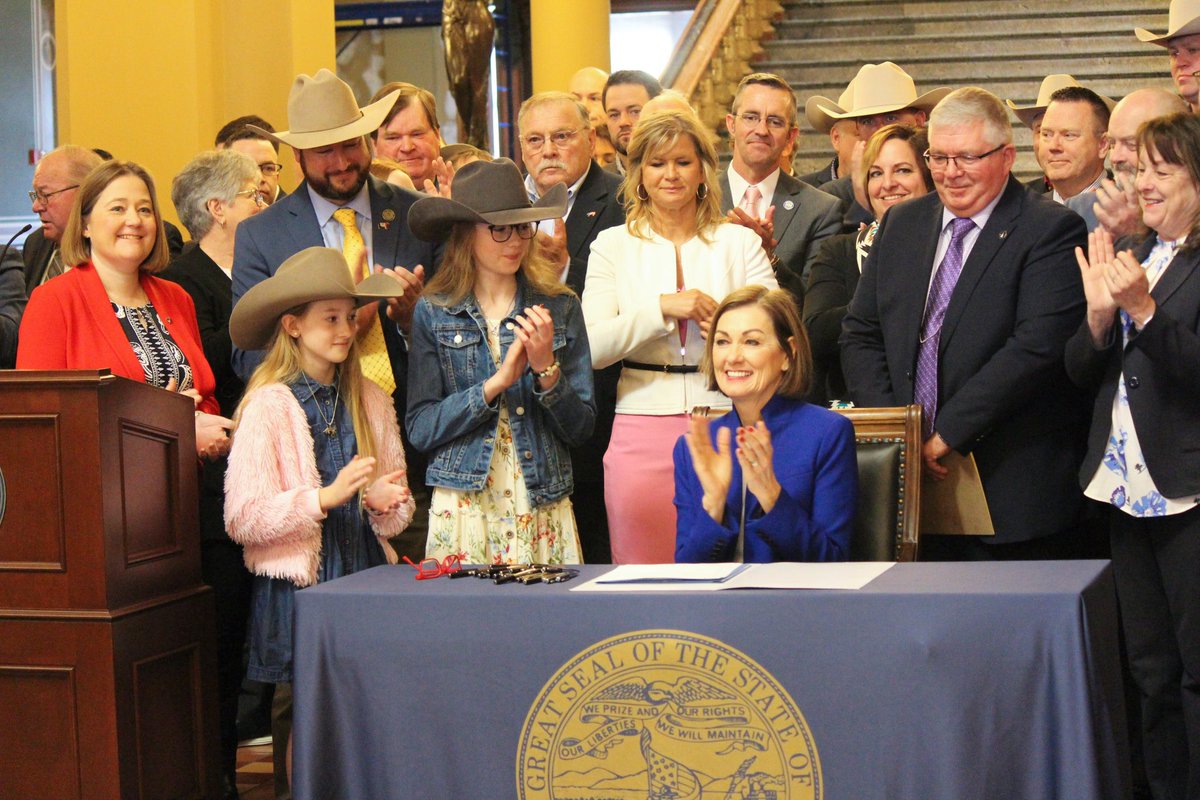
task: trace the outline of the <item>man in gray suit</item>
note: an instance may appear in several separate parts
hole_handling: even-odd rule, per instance
[[[731,219],[758,232],[771,259],[780,285],[790,291],[801,306],[809,266],[817,251],[816,242],[840,231],[843,209],[841,201],[786,174],[779,168],[781,152],[798,136],[796,99],[790,86],[783,78],[767,73],[754,73],[741,80],[726,122],[734,146],[729,170],[721,175],[722,209],[729,213]]]

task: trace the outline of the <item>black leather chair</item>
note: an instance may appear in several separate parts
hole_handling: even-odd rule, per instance
[[[918,527],[920,516],[920,489],[923,462],[921,456],[921,407],[914,404],[906,407],[836,409],[853,423],[855,429],[859,484],[858,507],[850,554],[850,561],[915,561],[918,553]]]

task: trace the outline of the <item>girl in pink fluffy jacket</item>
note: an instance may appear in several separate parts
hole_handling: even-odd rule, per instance
[[[406,481],[404,455],[392,399],[361,373],[356,336],[357,307],[381,297],[396,297],[404,290],[394,278],[379,273],[354,286],[341,252],[314,246],[284,261],[275,275],[251,288],[236,304],[229,323],[233,343],[244,350],[267,350],[251,378],[235,418],[236,429],[226,477],[226,525],[232,539],[243,545],[245,561],[254,578],[249,637],[249,679],[288,685],[292,679],[292,621],[296,589],[397,560],[387,541],[408,525],[414,506]]]

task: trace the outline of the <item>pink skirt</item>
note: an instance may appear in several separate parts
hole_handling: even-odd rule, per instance
[[[615,417],[610,443],[603,460],[605,477],[605,498],[608,517],[613,563],[674,563],[676,531],[676,512],[673,504],[674,484],[673,450],[676,442],[687,430],[688,418],[686,414],[659,416],[623,414],[617,413]]]

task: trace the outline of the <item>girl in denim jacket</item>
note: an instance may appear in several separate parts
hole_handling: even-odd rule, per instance
[[[442,263],[416,306],[410,339],[407,427],[412,444],[431,455],[426,481],[434,488],[426,553],[433,558],[461,553],[469,563],[580,563],[580,548],[570,496],[573,486],[568,447],[582,443],[591,433],[595,416],[590,353],[579,302],[532,245],[537,221],[563,217],[566,187],[558,186],[531,205],[516,166],[507,159],[466,164],[454,177],[453,198],[425,197],[411,207],[408,224],[417,237],[433,241],[448,239]]]

